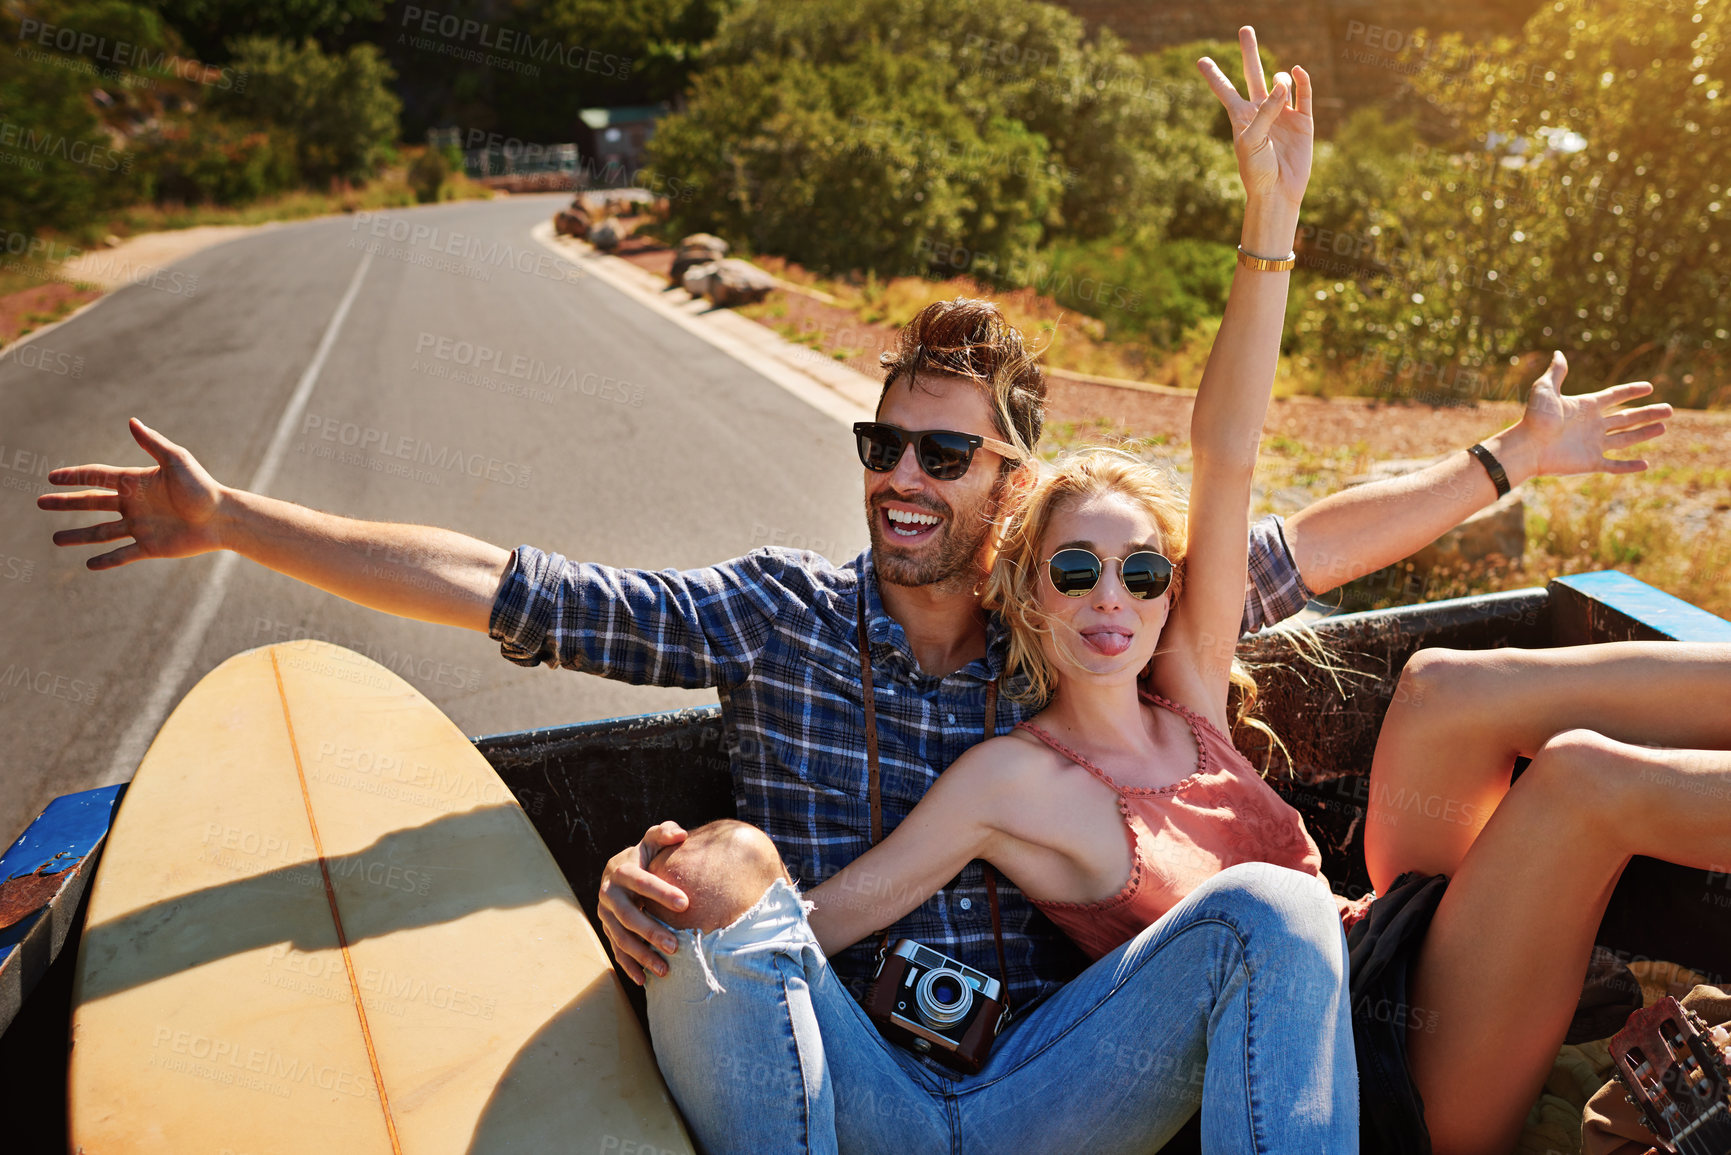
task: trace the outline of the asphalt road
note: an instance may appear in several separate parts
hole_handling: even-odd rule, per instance
[[[807,543],[839,561],[865,546],[859,470],[845,428],[691,334],[551,254],[528,235],[564,199],[555,195],[400,210],[376,237],[369,222],[342,217],[269,229],[194,255],[150,283],[130,286],[34,342],[35,354],[0,357],[0,849],[54,796],[127,778],[171,705],[224,658],[254,646],[306,636],[355,648],[397,670],[471,735],[713,702],[714,692],[633,687],[556,669],[516,667],[482,634],[394,618],[350,603],[228,554],[91,572],[82,563],[110,546],[54,547],[53,531],[113,516],[39,511],[48,469],[71,464],[148,465],[125,425],[134,415],[190,449],[219,481],[244,487],[263,472],[270,495],[354,517],[442,525],[510,548],[525,542],[578,559],[656,568],[711,564],[768,543]],[[407,445],[427,462],[463,460],[481,473],[400,459],[378,447]],[[497,351],[479,369],[479,346]]]

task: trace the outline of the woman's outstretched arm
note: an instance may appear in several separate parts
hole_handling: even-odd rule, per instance
[[[1223,319],[1202,378],[1192,416],[1193,467],[1185,580],[1161,647],[1170,656],[1155,663],[1154,686],[1159,693],[1194,706],[1224,730],[1230,669],[1243,608],[1251,480],[1279,354],[1290,272],[1252,269],[1240,258]],[[1310,80],[1302,68],[1277,75],[1272,91],[1267,87],[1252,28],[1239,30],[1249,99],[1243,98],[1211,59],[1199,60],[1199,68],[1231,117],[1240,173],[1248,196],[1240,250],[1253,257],[1284,259],[1291,253],[1301,200],[1310,174],[1313,135]]]
[[[835,953],[902,919],[952,880],[975,858],[984,859],[1007,873],[1006,851],[1019,840],[1004,832],[1005,816],[1025,807],[1026,799],[1016,780],[1028,761],[1023,742],[1005,735],[969,749],[939,777],[907,817],[877,845],[805,896],[815,905],[809,921],[826,955]]]

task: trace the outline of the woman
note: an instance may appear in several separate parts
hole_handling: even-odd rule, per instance
[[[1423,1106],[1392,1139],[1408,1151],[1421,1142],[1426,1118],[1436,1151],[1506,1151],[1544,1079],[1571,1018],[1599,922],[1618,874],[1633,853],[1707,868],[1731,855],[1731,647],[1625,643],[1547,651],[1421,652],[1410,661],[1378,739],[1365,846],[1372,880],[1381,892],[1410,872],[1405,894],[1422,913],[1441,898],[1421,945],[1412,940],[1410,1006],[1383,1047],[1411,1046],[1404,1059]],[[1008,535],[987,592],[1012,625],[1012,661],[1048,699],[1045,709],[1012,733],[977,746],[956,762],[886,841],[810,894],[812,928],[830,952],[900,918],[977,856],[999,868],[1096,958],[1152,923],[1200,881],[1232,863],[1262,860],[1317,873],[1321,858],[1297,815],[1268,787],[1226,738],[1230,640],[1217,650],[1203,643],[1192,606],[1207,608],[1203,581],[1234,587],[1199,563],[1212,531],[1159,471],[1111,450],[1075,456],[1041,481]],[[1362,1084],[1366,1120],[1403,1105],[1369,1101],[1375,1079]],[[1392,1021],[1385,1006],[1354,1025],[1363,1034]],[[1513,788],[1509,776],[1517,754],[1534,760]],[[1340,900],[1344,920],[1356,923],[1366,905]],[[1152,660],[1151,693],[1139,692],[1138,673]]]
[[[1731,647],[1624,643],[1549,651],[1421,652],[1408,663],[1375,751],[1365,843],[1376,903],[1339,901],[1355,942],[1354,964],[1375,955],[1402,1015],[1367,1007],[1358,1032],[1366,1150],[1489,1152],[1510,1148],[1570,1022],[1603,910],[1625,863],[1636,853],[1705,868],[1731,861]],[[1272,344],[1262,364],[1254,351],[1211,361],[1193,413],[1194,474],[1189,502],[1160,472],[1111,450],[1078,455],[1041,480],[1007,533],[986,597],[1012,624],[1012,662],[1047,705],[1025,724],[964,754],[882,844],[808,895],[818,941],[831,953],[897,921],[977,857],[997,866],[1096,958],[1148,927],[1206,877],[1237,862],[1268,861],[1316,874],[1321,859],[1302,822],[1230,745],[1227,707],[1245,562],[1250,477],[1273,369]],[[1290,151],[1242,144],[1239,158],[1253,189],[1258,151],[1274,153],[1274,181],[1290,180]],[[1308,106],[1307,81],[1295,70],[1300,109]],[[1515,757],[1533,762],[1511,787]],[[1146,693],[1137,677],[1152,662]]]

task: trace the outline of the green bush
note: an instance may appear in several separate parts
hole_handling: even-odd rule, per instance
[[[818,66],[804,60],[768,58],[714,68],[698,78],[686,113],[664,119],[652,141],[655,179],[693,191],[672,201],[672,231],[716,231],[752,251],[777,253],[827,273],[869,268],[892,275],[918,274],[939,259],[954,273],[1026,262],[1062,189],[1043,138],[1005,118],[975,118],[931,85],[922,62],[879,48],[848,63]]]
[[[1057,242],[1041,254],[1045,264],[1044,274],[1035,286],[1055,300],[1104,321],[1108,338],[1147,341],[1160,348],[1175,348],[1196,324],[1222,313],[1236,263],[1233,245],[1187,237],[1164,241],[1147,235],[1079,242]]]
[[[1085,40],[1082,20],[1056,6],[1013,0],[979,0],[961,7],[938,0],[804,0],[745,5],[724,19],[683,112],[664,119],[650,145],[655,175],[662,185],[691,191],[673,202],[680,227],[703,229],[831,271],[967,273],[995,283],[1024,281],[1035,250],[1053,240],[1088,241],[1137,232],[1161,237],[1181,207],[1193,236],[1233,229],[1239,195],[1224,120],[1189,59],[1182,78],[1173,59],[1132,57],[1107,30]]]
[[[146,178],[146,194],[159,202],[232,204],[242,204],[289,189],[297,183],[294,142],[288,135],[240,125],[206,114],[173,125],[141,143],[139,151]]]
[[[447,150],[430,146],[411,165],[407,174],[407,182],[414,191],[419,203],[436,203],[446,198],[447,187],[454,172],[460,170],[460,161],[454,164]]]
[[[245,75],[246,84],[213,93],[213,106],[229,116],[293,135],[297,167],[303,181],[323,182],[335,179],[355,181],[371,178],[393,153],[401,104],[389,87],[394,74],[373,44],[356,44],[343,54],[326,54],[311,39],[298,46],[271,38],[251,37],[233,41],[231,68]]]

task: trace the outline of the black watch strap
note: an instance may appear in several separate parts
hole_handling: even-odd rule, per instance
[[[1504,468],[1494,455],[1483,444],[1473,444],[1468,450],[1483,466],[1494,485],[1499,499],[1510,492],[1510,484]]]

